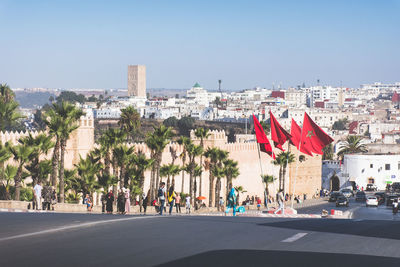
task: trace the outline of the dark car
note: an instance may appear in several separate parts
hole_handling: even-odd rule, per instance
[[[349,202],[348,198],[344,197],[346,196],[340,195],[342,196],[338,196],[336,202],[336,207],[343,206],[349,207],[347,206],[349,206]]]
[[[358,201],[364,201],[366,200],[366,196],[365,192],[361,191],[360,191],[356,193],[355,200]]]
[[[343,194],[337,191],[334,191],[330,193],[330,196],[328,201],[330,202],[334,202],[336,201],[338,196],[343,196]]]
[[[378,204],[381,205],[385,203],[386,199],[386,194],[383,192],[378,192],[374,194],[378,199]]]

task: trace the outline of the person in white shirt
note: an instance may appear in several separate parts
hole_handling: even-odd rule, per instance
[[[190,196],[188,196],[185,198],[186,202],[186,214],[190,214],[191,203],[190,202],[191,199]]]
[[[34,201],[36,210],[41,209],[41,200],[42,190],[42,186],[40,184],[40,180],[34,187]]]

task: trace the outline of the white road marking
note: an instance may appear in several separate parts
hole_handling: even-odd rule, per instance
[[[280,242],[293,242],[303,237],[309,233],[298,233],[294,235],[293,236],[283,240]]]
[[[112,223],[117,222],[135,220],[141,219],[158,218],[162,218],[164,217],[154,216],[145,216],[141,217],[133,217],[117,219],[105,220],[84,223],[72,225],[63,226],[61,227],[44,230],[30,233],[23,234],[12,236],[0,238],[0,242],[10,240],[28,237],[35,236],[43,234],[47,234],[66,230],[87,227],[102,224]]]

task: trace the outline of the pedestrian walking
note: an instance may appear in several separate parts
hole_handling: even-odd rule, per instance
[[[224,202],[223,197],[220,197],[218,211],[224,211]]]
[[[41,209],[41,205],[42,191],[43,187],[42,189],[41,183],[39,180],[36,185],[34,187],[34,205],[36,209],[37,210]]]
[[[149,202],[150,190],[149,188],[147,195],[145,196],[143,193],[143,202],[142,206],[143,208],[144,214],[146,214],[147,206]]]
[[[394,216],[395,215],[398,213],[399,207],[398,199],[394,199],[393,202],[393,206],[392,210]]]
[[[106,210],[108,214],[112,214],[113,212],[113,205],[114,199],[113,190],[110,190],[108,194],[106,196]]]
[[[168,202],[170,207],[169,208],[169,213],[171,216],[173,208],[176,196],[175,192],[174,191],[174,186],[172,186],[169,188],[168,195]]]
[[[55,209],[55,205],[57,204],[57,195],[56,191],[52,185],[51,187],[51,192],[52,190],[51,197],[51,208],[54,212]]]
[[[92,211],[92,205],[93,207],[92,201],[89,195],[90,194],[86,194],[85,198],[84,199],[84,205],[85,203],[87,207],[87,211]]]
[[[236,208],[237,198],[236,193],[234,188],[232,188],[228,196],[227,203],[227,208],[225,212],[225,216],[229,212],[232,207],[233,210],[233,216],[237,215],[236,214]]]
[[[257,209],[260,210],[261,206],[261,199],[259,198],[258,197],[256,201],[257,203]]]
[[[276,199],[278,202],[279,208],[273,213],[276,214],[280,211],[281,211],[281,214],[284,214],[284,201],[283,190],[280,190],[277,195],[276,198]]]
[[[191,199],[189,195],[185,198],[186,214],[190,214],[191,205],[190,200],[191,202]]]
[[[177,193],[175,199],[176,214],[177,213],[181,213],[181,203],[180,205],[181,198],[179,193]]]
[[[160,213],[158,214],[162,215],[164,208],[166,196],[165,182],[161,182],[163,183],[160,183],[160,186],[158,190],[158,197],[160,205],[159,207]]]
[[[106,207],[107,202],[106,195],[104,192],[101,197],[102,209],[102,213],[105,213]]]
[[[131,190],[127,189],[126,188],[124,197],[125,199],[125,214],[128,213],[130,213],[130,208],[131,204],[130,197],[130,191]]]
[[[124,189],[120,189],[118,194],[117,201],[117,212],[120,214],[124,214],[125,210],[125,202]]]

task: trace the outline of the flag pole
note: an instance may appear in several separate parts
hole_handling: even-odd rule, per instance
[[[293,203],[295,195],[296,181],[297,176],[298,172],[299,152],[300,153],[301,146],[302,140],[302,136],[304,125],[303,126],[302,124],[301,131],[301,132],[299,144],[297,148],[296,165],[294,180],[293,187],[292,197],[291,204],[291,208],[293,208]],[[304,124],[304,117],[303,119],[303,124]],[[289,145],[290,147],[290,144]]]

